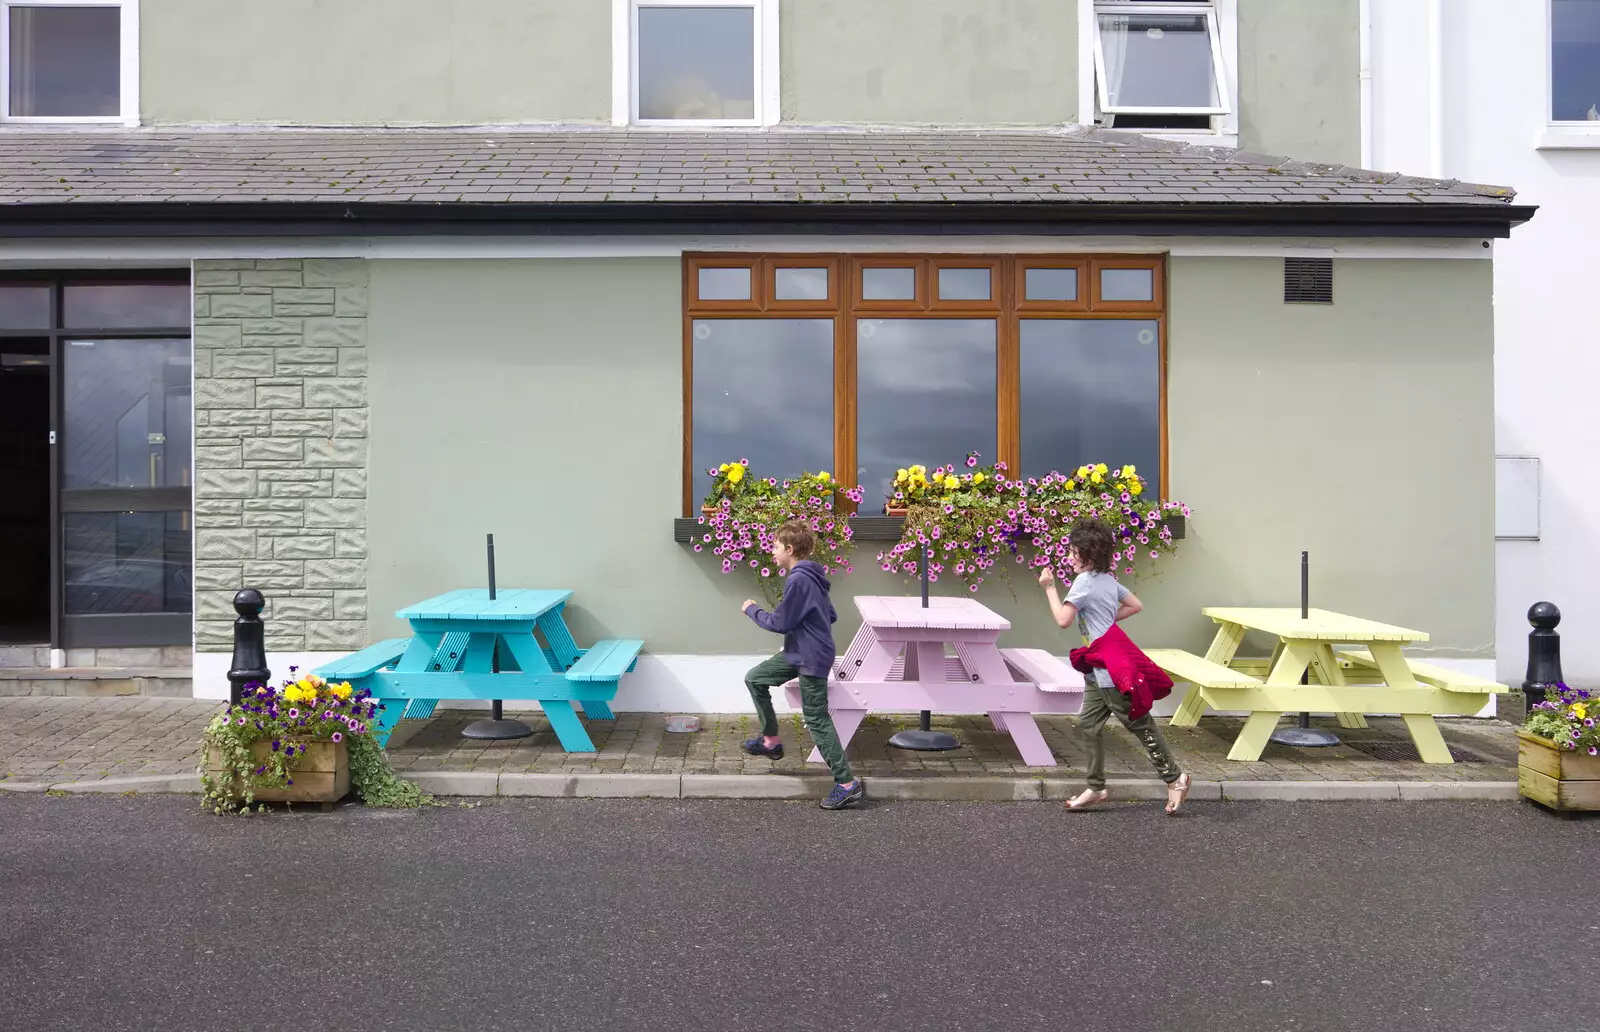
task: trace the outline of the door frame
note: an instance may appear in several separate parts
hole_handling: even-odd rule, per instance
[[[138,511],[183,511],[189,513],[192,535],[193,485],[177,488],[64,490],[62,468],[65,439],[64,346],[70,340],[186,339],[190,344],[192,386],[192,319],[184,326],[106,328],[64,326],[64,287],[69,284],[183,284],[193,290],[189,268],[140,269],[46,270],[0,270],[0,283],[31,283],[51,286],[50,326],[44,329],[0,330],[0,338],[48,338],[51,440],[49,463],[50,495],[50,647],[60,649],[94,647],[185,645],[192,643],[194,602],[192,540],[190,566],[191,610],[183,613],[66,615],[65,611],[64,517],[73,512],[129,512],[121,503],[138,505]]]

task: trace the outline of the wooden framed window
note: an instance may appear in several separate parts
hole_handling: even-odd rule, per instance
[[[879,512],[895,469],[913,462],[952,463],[974,449],[1024,478],[1096,461],[1132,463],[1166,494],[1165,342],[1165,259],[1161,256],[797,255],[696,254],[685,257],[684,444],[684,514],[693,514],[709,488],[709,467],[746,457],[757,472],[779,478],[824,468],[867,489],[863,512]]]
[[[763,280],[769,311],[838,311],[845,288],[839,259],[831,256],[797,255],[768,257],[764,261]]]

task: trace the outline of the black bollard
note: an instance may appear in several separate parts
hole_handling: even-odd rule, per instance
[[[1564,683],[1560,654],[1560,639],[1556,628],[1561,619],[1560,611],[1552,602],[1539,602],[1529,608],[1528,619],[1533,628],[1529,635],[1527,669],[1522,687],[1529,710],[1546,699],[1547,692]]]
[[[237,592],[233,600],[233,607],[238,615],[234,623],[234,643],[231,668],[226,675],[230,683],[230,705],[239,705],[244,687],[254,684],[266,684],[271,678],[264,646],[264,625],[260,617],[265,604],[264,596],[256,589],[245,588]]]

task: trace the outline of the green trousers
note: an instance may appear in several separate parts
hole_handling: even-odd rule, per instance
[[[828,687],[826,678],[801,674],[795,666],[785,661],[780,654],[761,663],[746,673],[745,682],[758,714],[762,735],[775,736],[779,734],[778,720],[770,696],[771,690],[798,676],[799,681],[804,723],[837,783],[843,784],[853,781],[854,777],[828,709]]]
[[[1105,725],[1113,714],[1143,745],[1160,778],[1169,785],[1181,777],[1181,771],[1152,715],[1147,714],[1138,720],[1130,720],[1131,702],[1130,697],[1113,686],[1102,685],[1097,671],[1086,679],[1084,700],[1077,724],[1089,740],[1089,761],[1086,781],[1091,789],[1105,788],[1105,753],[1103,733]]]

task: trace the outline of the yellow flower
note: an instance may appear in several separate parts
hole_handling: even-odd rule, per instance
[[[1135,482],[1128,487],[1129,493],[1136,497],[1142,493],[1143,489],[1142,484]]]
[[[1109,472],[1107,465],[1101,462],[1094,467],[1094,471],[1103,474]]]
[[[1136,471],[1135,467],[1132,465],[1125,465],[1122,470],[1120,475],[1124,478],[1128,478],[1135,475]]]
[[[1100,471],[1092,472],[1090,478],[1092,483],[1098,485],[1103,484],[1104,479]]]
[[[908,470],[901,468],[896,471],[895,482],[898,483],[905,481],[908,476]]]
[[[973,475],[973,481],[974,485],[983,483],[985,479],[985,474],[980,471]]]
[[[830,476],[828,471],[820,471],[816,476],[816,480],[823,482],[829,482]]]
[[[744,475],[744,467],[740,464],[733,464],[729,469],[727,473],[727,478],[730,483],[736,484],[740,482]]]
[[[1089,466],[1083,464],[1077,471],[1077,478],[1081,480],[1087,478],[1091,471]]]
[[[1588,715],[1588,708],[1586,704],[1582,703],[1577,703],[1572,705],[1571,710],[1572,715],[1578,719],[1585,719]]]
[[[283,697],[287,702],[296,703],[302,700],[302,691],[297,684],[290,684],[283,689]]]
[[[330,687],[330,692],[336,697],[342,700],[348,699],[352,693],[352,686],[347,682]]]
[[[958,489],[960,485],[959,479],[954,475],[946,475],[944,482],[944,487],[948,490],[952,491]]]
[[[1077,488],[1077,482],[1074,480],[1068,480],[1066,484],[1066,490],[1073,490]]]

